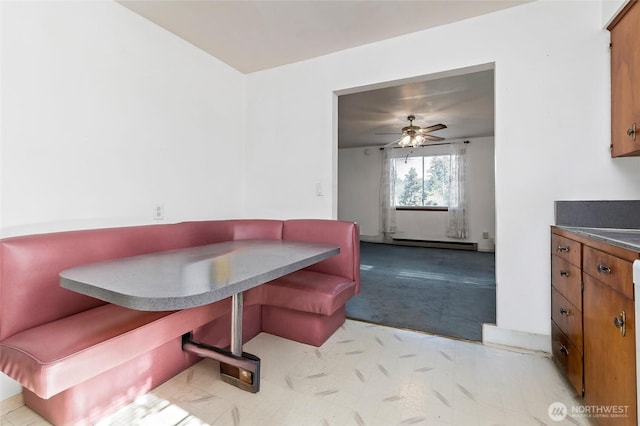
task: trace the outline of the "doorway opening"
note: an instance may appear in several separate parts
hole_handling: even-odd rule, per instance
[[[495,259],[494,64],[486,64],[467,68],[337,92],[338,168],[337,219],[359,222],[361,232],[361,293],[347,304],[347,317],[382,324],[472,340],[481,340],[482,323],[495,323],[496,296]],[[450,231],[453,202],[447,200],[443,184],[450,182],[446,166],[453,148],[465,142],[465,216],[468,232],[453,237]],[[411,124],[420,129],[438,129],[428,134],[435,136],[421,145],[402,147],[396,143],[407,133],[407,116],[415,117]],[[385,201],[392,197],[393,227],[385,226]],[[392,157],[394,192],[389,196],[387,173],[388,157]]]

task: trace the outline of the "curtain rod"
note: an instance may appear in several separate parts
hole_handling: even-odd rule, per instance
[[[456,142],[444,142],[440,143],[436,143],[425,145],[421,145],[417,147],[402,147],[398,146],[396,147],[392,147],[392,149],[393,149],[414,148],[432,146],[449,145],[454,143]],[[468,140],[464,140],[463,142],[464,144],[468,144],[471,142]],[[383,150],[387,148],[384,147],[380,147],[379,150]]]

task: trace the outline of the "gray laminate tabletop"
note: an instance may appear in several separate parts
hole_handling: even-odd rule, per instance
[[[153,311],[175,310],[208,304],[236,294],[326,259],[340,252],[339,246],[331,244],[276,240],[238,240],[117,259],[70,268],[60,273],[60,285],[67,289],[136,310]]]

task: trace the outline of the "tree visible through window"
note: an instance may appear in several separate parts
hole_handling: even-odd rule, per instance
[[[450,155],[437,155],[433,156],[424,156],[401,158],[394,159],[396,172],[395,181],[396,206],[401,207],[448,207],[449,195],[449,173]]]

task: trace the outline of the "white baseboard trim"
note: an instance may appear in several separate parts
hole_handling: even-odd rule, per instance
[[[508,347],[516,349],[523,349],[529,351],[543,352],[549,354],[551,353],[551,336],[547,335],[532,333],[521,331],[507,329],[499,327],[493,324],[482,324],[482,343],[491,346]]]

